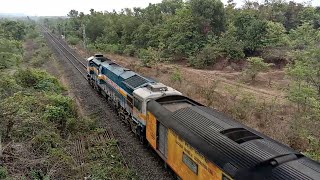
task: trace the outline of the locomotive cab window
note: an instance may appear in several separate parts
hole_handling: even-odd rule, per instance
[[[186,164],[190,169],[191,170],[196,174],[198,174],[198,167],[197,163],[194,162],[189,156],[184,153],[183,154],[183,159],[182,157],[184,164]]]
[[[136,107],[141,113],[142,111],[142,101],[138,100],[140,99],[134,98],[134,107]]]

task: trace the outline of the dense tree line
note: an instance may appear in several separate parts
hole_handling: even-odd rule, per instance
[[[318,29],[320,26],[320,8],[309,6],[291,1],[287,2],[282,0],[268,0],[261,4],[254,1],[248,1],[240,8],[236,8],[236,4],[231,0],[225,5],[219,0],[190,0],[186,1],[178,0],[165,0],[158,4],[150,4],[145,8],[124,9],[119,12],[97,12],[91,9],[90,14],[86,15],[82,12],[71,10],[68,19],[55,22],[55,30],[62,34],[66,35],[68,40],[74,44],[83,39],[83,30],[85,27],[86,32],[88,47],[103,51],[131,55],[137,55],[147,49],[150,54],[155,51],[165,60],[180,60],[187,59],[190,64],[197,67],[204,67],[212,64],[217,61],[220,57],[225,57],[230,61],[237,61],[247,56],[257,55],[261,55],[264,48],[271,48],[279,47],[296,46],[295,41],[302,37],[296,37],[294,31],[304,24],[310,24],[310,29]],[[46,21],[49,24],[53,22]]]

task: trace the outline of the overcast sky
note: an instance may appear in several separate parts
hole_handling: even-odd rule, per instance
[[[142,7],[146,7],[150,3],[157,3],[162,1],[160,0],[0,0],[1,3],[0,8],[0,13],[20,13],[28,15],[49,16],[63,16],[67,14],[71,9],[75,9],[83,12],[88,13],[91,8],[92,8],[98,11],[112,11],[113,9],[117,10],[121,10],[123,8]],[[315,6],[320,6],[320,0],[313,0],[312,4]],[[234,0],[237,4],[241,4],[244,0]],[[311,0],[293,0],[297,2],[302,2],[309,1]],[[227,2],[227,0],[222,0],[223,2]]]

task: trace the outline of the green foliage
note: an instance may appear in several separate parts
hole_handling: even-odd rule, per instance
[[[149,49],[140,49],[138,53],[138,56],[141,61],[142,65],[146,67],[148,67],[152,65],[154,60],[152,57],[151,50],[152,52],[151,48],[147,48]]]
[[[195,67],[198,68],[203,68],[207,66],[209,66],[216,63],[219,57],[222,57],[222,49],[216,46],[214,46],[208,45],[202,49],[197,55],[192,57],[188,59],[190,64]]]
[[[28,69],[24,70],[20,69],[20,70],[16,72],[14,76],[18,84],[19,84],[23,87],[28,88],[33,88],[39,91],[47,91],[54,92],[58,93],[63,91],[64,89],[62,85],[60,84],[56,78],[48,74],[47,72],[39,70],[33,69]]]
[[[268,70],[270,66],[274,65],[273,64],[267,63],[265,63],[263,59],[258,57],[251,57],[247,59],[249,65],[248,69],[244,72],[245,74],[246,75],[250,77],[252,81],[255,81],[255,79],[259,72],[262,72]]]
[[[22,59],[21,55],[18,55],[10,53],[4,52],[0,52],[0,69],[4,69],[12,67],[16,67]]]
[[[26,31],[27,27],[26,26],[23,22],[13,21],[1,21],[0,24],[0,29],[3,29],[3,37],[6,37],[15,40],[23,40],[24,36],[26,35]]]
[[[179,82],[181,85],[183,78],[183,76],[180,69],[179,69],[177,66],[171,76],[171,81],[175,82]]]
[[[132,56],[133,57],[134,56],[136,52],[136,48],[132,45],[126,45],[125,49],[124,49],[123,53],[128,56]]]
[[[66,123],[67,129],[68,131],[73,134],[84,134],[86,133],[97,129],[97,125],[96,121],[92,120],[93,119],[82,118],[78,117],[80,118],[68,118],[67,121],[67,125]]]
[[[49,176],[45,176],[42,171],[43,170],[40,170],[32,169],[30,175],[31,173],[31,178],[32,176],[33,180],[43,180],[41,179],[46,180],[50,180]]]
[[[296,29],[290,31],[289,35],[291,44],[292,47],[296,49],[305,49],[309,47],[316,46],[320,41],[320,31],[316,29],[313,28],[313,25],[307,22],[305,23],[304,23]]]
[[[111,141],[107,141],[107,143],[103,144],[94,144],[90,149],[89,153],[90,167],[90,174],[92,179],[104,179],[107,177],[110,179],[137,179],[136,174],[135,176],[134,172],[129,169],[124,169],[122,164],[123,160],[122,158],[117,152],[116,142],[113,140],[109,140]]]
[[[1,100],[7,97],[11,96],[18,91],[22,89],[21,88],[11,76],[7,76],[6,74],[2,73],[0,73],[0,100]]]
[[[190,7],[192,11],[192,16],[196,17],[202,24],[201,25],[204,31],[212,31],[216,34],[220,34],[219,33],[224,31],[225,25],[225,9],[224,11],[223,3],[219,0],[191,0],[188,2],[190,5]]]
[[[242,41],[238,41],[236,37],[236,28],[233,26],[231,25],[228,27],[228,31],[224,34],[222,34],[217,45],[218,46],[222,49],[220,50],[225,53],[225,54],[229,59],[236,60],[243,58],[244,58],[245,55],[243,51],[244,49],[244,45]]]
[[[80,39],[78,37],[74,36],[68,36],[67,38],[67,42],[71,44],[72,45],[78,45],[80,41]]]
[[[3,53],[11,53],[17,55],[21,55],[23,54],[23,50],[22,43],[20,41],[7,39],[8,38],[0,38],[0,52]]]
[[[124,53],[123,52],[123,47],[119,44],[110,44],[98,43],[94,46],[96,46],[97,50],[105,52],[120,54]]]
[[[225,8],[220,0],[191,0],[186,2],[179,0],[166,0],[156,4],[150,4],[145,8],[124,9],[119,12],[98,12],[93,10],[89,15],[73,10],[69,14],[70,19],[56,20],[47,19],[48,25],[55,27],[55,30],[72,37],[82,38],[82,31],[85,26],[86,32],[90,47],[94,51],[100,51],[121,54],[141,56],[144,52],[137,49],[152,49],[155,53],[149,54],[156,54],[162,58],[173,60],[189,60],[190,64],[194,64],[199,67],[205,67],[207,63],[203,60],[198,61],[197,54],[211,46],[215,46],[220,51],[215,53],[221,55],[231,61],[237,61],[247,56],[254,56],[264,54],[264,48],[286,47],[291,41],[296,46],[301,46],[303,42],[293,35],[287,36],[289,30],[296,31],[295,28],[302,25],[303,22],[309,22],[314,25],[315,29],[320,26],[318,20],[320,15],[320,11],[316,8],[303,5],[299,3],[280,1],[267,1],[263,3],[248,1],[245,2],[242,8],[236,8],[236,4],[232,1],[229,1]],[[213,44],[210,40],[211,36],[216,36],[217,42]],[[143,59],[143,64],[148,64],[149,60]],[[307,27],[308,31],[313,28]]]
[[[32,145],[33,149],[39,153],[43,154],[44,153],[49,153],[52,148],[54,148],[61,147],[63,142],[59,134],[55,133],[56,132],[41,130],[43,131],[38,132],[38,133],[32,140]]]
[[[264,41],[265,46],[273,47],[278,46],[282,46],[288,44],[288,38],[286,34],[286,30],[284,26],[280,23],[269,21],[268,20],[266,30],[266,34],[263,41]]]
[[[165,48],[167,54],[176,56],[175,60],[183,57],[187,57],[195,52],[200,48],[200,44],[202,40],[202,36],[198,31],[197,26],[196,19],[192,18],[192,12],[189,8],[179,9],[176,13],[176,15],[169,19],[165,21],[159,33],[159,38],[160,44],[162,43]],[[175,33],[179,31],[181,33]]]
[[[266,30],[267,28],[267,22],[264,20],[260,19],[253,14],[248,12],[243,12],[237,16],[235,20],[234,25],[236,28],[236,38],[244,43],[244,50],[249,54],[253,53],[255,51],[259,48],[263,47],[263,41],[262,41],[265,36],[267,32]]]
[[[50,49],[48,47],[44,46],[45,47],[41,47],[35,52],[31,61],[32,66],[36,67],[40,67],[50,59],[52,55],[52,53]]]
[[[8,177],[8,173],[6,168],[1,166],[0,167],[0,179],[6,179]]]

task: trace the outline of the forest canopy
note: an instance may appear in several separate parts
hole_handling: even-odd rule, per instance
[[[87,47],[99,51],[103,51],[134,56],[145,50],[156,50],[164,60],[187,60],[194,67],[205,67],[213,64],[221,57],[225,57],[228,61],[236,62],[247,56],[265,56],[264,49],[280,49],[281,53],[275,57],[263,57],[270,61],[284,60],[289,47],[293,50],[303,48],[304,44],[308,44],[311,39],[306,39],[309,31],[316,31],[319,35],[320,19],[320,7],[315,7],[291,1],[277,0],[266,0],[263,4],[255,1],[246,1],[242,7],[238,8],[233,0],[229,0],[227,4],[223,4],[220,0],[164,0],[159,4],[150,4],[145,8],[123,9],[119,12],[98,12],[92,9],[88,15],[71,9],[67,19],[51,20],[46,19],[45,23],[49,26],[54,27],[56,32],[64,34],[70,43],[76,44],[83,40],[83,32],[85,28]],[[310,28],[302,36],[297,34],[297,30],[302,27]],[[209,51],[212,58],[198,58],[203,54]]]

